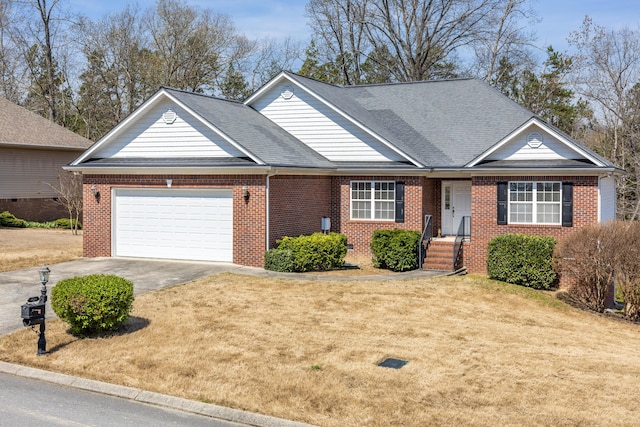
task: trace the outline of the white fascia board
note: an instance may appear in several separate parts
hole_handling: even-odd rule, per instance
[[[620,174],[620,170],[612,167],[602,168],[569,168],[565,169],[551,168],[490,168],[474,169],[465,167],[463,168],[433,168],[429,176],[433,178],[448,178],[480,176],[507,176],[511,177],[520,176],[606,176],[610,174],[616,175]]]
[[[243,167],[150,167],[110,166],[86,166],[81,164],[79,165],[68,165],[62,167],[64,170],[81,173],[85,175],[119,175],[123,174],[130,175],[260,175],[273,169],[268,166],[261,166],[249,168]]]
[[[345,113],[337,106],[327,101],[302,84],[294,80],[283,71],[269,82],[248,98],[244,103],[249,106],[251,103],[283,80],[286,80],[290,83],[303,90],[328,107],[332,110],[363,131],[406,160],[421,168],[426,166],[412,158],[392,144],[350,116]]]
[[[117,125],[102,138],[93,145],[83,154],[69,165],[76,166],[88,159],[91,155],[104,146],[125,128],[134,121],[147,110],[153,107],[161,97],[165,97],[178,105],[202,123],[208,128],[244,154],[259,165],[264,165],[265,163],[218,129],[209,122],[174,97],[163,88],[146,101],[125,119]]]
[[[546,132],[550,134],[567,147],[600,167],[603,167],[607,166],[598,159],[582,148],[578,146],[564,136],[548,126],[548,125],[536,117],[533,117],[508,135],[503,139],[487,150],[470,162],[465,165],[465,167],[473,167],[485,159],[490,155],[513,140],[518,137],[529,127],[535,124],[541,128]]]

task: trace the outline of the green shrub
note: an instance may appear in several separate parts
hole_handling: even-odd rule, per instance
[[[518,234],[504,234],[493,238],[488,244],[487,271],[490,278],[510,283],[531,287],[535,289],[549,289],[557,283],[557,275],[553,268],[553,251],[557,242],[555,238],[547,236],[524,235]]]
[[[56,228],[56,224],[55,221],[40,222],[34,221],[26,221],[26,224],[27,228],[40,228],[49,229]]]
[[[298,272],[330,270],[344,266],[344,258],[347,252],[347,239],[345,235],[337,233],[331,233],[327,234],[319,233],[294,237],[284,237],[278,241],[278,250],[287,250],[291,251],[293,258],[294,271]]]
[[[264,268],[267,270],[282,272],[295,272],[295,262],[292,250],[284,249],[271,249],[265,252]]]
[[[70,229],[74,228],[78,229],[78,230],[82,229],[82,223],[75,219],[72,221],[68,218],[60,218],[55,221],[55,227],[57,228],[66,229]],[[77,225],[77,227],[74,227],[74,225]]]
[[[27,222],[21,219],[16,218],[14,215],[7,211],[5,211],[0,213],[0,226],[9,227],[23,228],[27,227]]]
[[[117,329],[120,325],[128,319],[134,298],[133,291],[133,283],[126,279],[112,275],[95,274],[87,276],[65,279],[59,282],[53,287],[51,304],[54,311],[61,319],[69,324],[72,333],[78,335],[89,335]]]
[[[392,270],[397,272],[413,270],[418,268],[418,259],[419,243],[421,235],[418,231],[395,229],[393,230],[378,230],[374,231],[370,247],[374,256],[372,261],[375,267]]]

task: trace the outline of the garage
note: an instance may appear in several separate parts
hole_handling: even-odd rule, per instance
[[[233,199],[231,190],[144,189],[114,189],[112,252],[115,256],[229,262],[233,262]]]

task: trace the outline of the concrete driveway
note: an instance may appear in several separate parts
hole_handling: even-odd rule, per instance
[[[241,271],[247,268],[233,264],[221,263],[115,258],[88,258],[81,260],[49,265],[51,271],[50,280],[47,286],[49,298],[51,287],[61,280],[67,278],[92,274],[111,274],[126,278],[134,283],[134,293],[139,294],[184,283],[210,275],[228,271]],[[39,279],[39,267],[21,270],[0,273],[0,336],[24,328],[20,315],[20,307],[30,296],[39,296],[41,292],[41,285]],[[46,314],[47,318],[56,317],[48,301]]]

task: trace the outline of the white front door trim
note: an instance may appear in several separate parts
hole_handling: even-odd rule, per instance
[[[459,180],[457,181],[442,181],[442,190],[441,207],[442,217],[441,234],[444,236],[456,234],[461,220],[463,216],[471,216],[471,181],[467,180]]]

